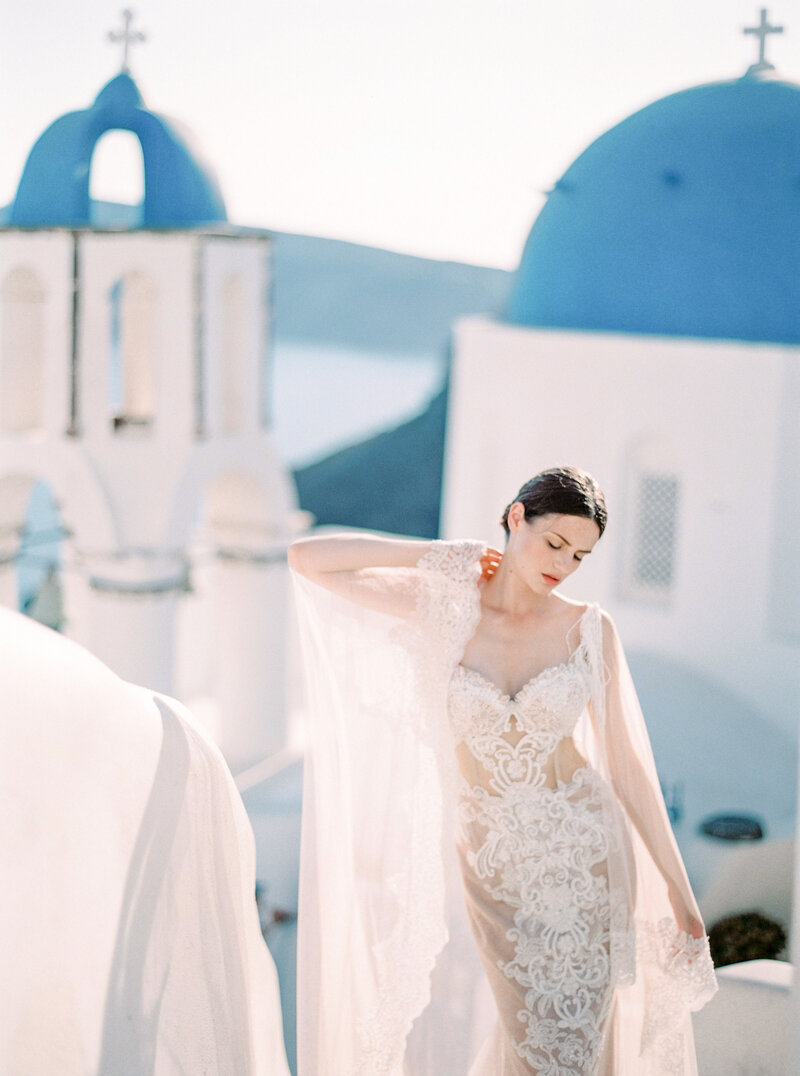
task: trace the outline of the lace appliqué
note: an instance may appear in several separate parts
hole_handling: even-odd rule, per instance
[[[511,916],[514,925],[505,931],[510,953],[495,960],[505,976],[519,985],[522,1004],[516,1014],[519,1029],[512,1037],[516,1053],[544,1076],[588,1076],[594,1069],[601,1047],[612,994],[611,935],[623,925],[612,923],[612,905],[606,866],[611,842],[600,780],[588,765],[577,769],[567,783],[547,788],[547,764],[563,738],[570,736],[589,696],[591,677],[582,645],[567,663],[544,670],[511,698],[476,671],[458,666],[450,683],[448,712],[455,741],[464,744],[489,776],[486,788],[464,782],[459,809],[459,840],[467,865],[496,903],[498,923]]]
[[[435,717],[442,712],[448,677],[480,619],[479,558],[486,546],[478,541],[435,541],[420,559],[415,572],[415,613],[411,618],[391,631],[392,642],[404,653],[410,655],[419,687],[413,694],[418,706],[403,713],[403,724],[415,740],[430,749],[431,774],[421,782],[416,794],[425,800],[412,814],[426,829],[414,835],[415,864],[410,876],[393,880],[388,887],[396,891],[398,928],[389,933],[374,952],[380,983],[375,1002],[359,1022],[360,1062],[357,1076],[385,1076],[401,1067],[405,1041],[415,1018],[424,1008],[430,995],[430,976],[437,956],[448,938],[444,920],[420,913],[420,909],[443,909],[445,880],[441,853],[442,787],[453,783],[447,773],[447,748],[442,738],[444,730]],[[415,925],[413,933],[400,928],[412,918]],[[436,779],[437,766],[443,771]]]
[[[400,930],[392,932],[373,951],[381,987],[374,1006],[359,1021],[358,1034],[362,1047],[358,1070],[352,1076],[386,1076],[397,1071],[401,1064],[405,1041],[413,1022],[413,1016],[424,1008],[430,992],[428,977],[418,973],[429,962],[431,969],[436,955],[445,943],[447,935],[443,922],[418,915],[413,933]],[[406,877],[389,879],[388,888],[396,896],[401,920],[424,906],[431,894],[444,893],[443,867],[440,856],[428,854],[420,857],[420,865],[410,878],[410,891]],[[429,806],[414,817],[430,819],[441,813],[441,803],[436,803],[432,793],[435,783],[428,781],[423,784]],[[414,847],[427,850],[430,844],[415,833]]]
[[[680,1076],[684,1071],[684,1040],[682,1022],[688,1011],[697,1011],[715,995],[717,988],[707,937],[695,938],[679,929],[673,920],[665,918],[656,923],[639,924],[637,931],[637,955],[641,964],[647,968],[647,987],[648,997],[647,1014],[642,1033],[642,1055],[654,1059],[658,1071],[666,1076]]]
[[[415,610],[413,617],[392,630],[391,637],[399,649],[411,655],[419,681],[424,687],[418,695],[431,701],[430,709],[404,714],[405,723],[412,726],[416,735],[437,746],[441,746],[441,728],[430,723],[437,711],[432,701],[440,699],[446,688],[447,681],[467,642],[477,629],[481,617],[480,592],[477,585],[480,577],[480,557],[485,547],[483,543],[474,540],[446,541],[435,540],[418,562],[415,572],[414,588]]]
[[[443,671],[449,672],[459,659],[467,642],[477,629],[481,614],[479,589],[480,569],[479,558],[485,547],[482,543],[472,540],[454,541],[433,541],[427,553],[420,558],[417,567],[420,574],[416,619],[426,655],[435,660]]]
[[[449,704],[450,723],[456,743],[463,743],[491,775],[490,784],[496,794],[518,782],[534,786],[541,786],[547,778],[543,767],[563,738],[570,736],[587,700],[587,692],[579,661],[574,656],[568,663],[544,670],[540,675],[528,681],[512,700],[478,672],[460,665],[456,669],[450,685]],[[516,744],[506,737],[515,733],[524,733]]]
[[[611,902],[605,868],[609,848],[601,798],[592,770],[585,767],[575,773],[570,784],[553,789],[509,789],[499,797],[479,787],[460,803],[460,825],[474,837],[466,854],[467,863],[501,911],[511,910],[514,924],[505,934],[510,944],[510,959],[496,959],[501,972],[519,985],[524,1003],[516,1014],[521,1029],[513,1038],[515,1051],[538,1073],[562,1076],[586,1076],[593,1072],[602,1044],[612,991],[610,959]]]

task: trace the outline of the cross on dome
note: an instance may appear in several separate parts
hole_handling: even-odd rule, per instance
[[[767,17],[767,9],[761,8],[760,13],[760,24],[756,27],[748,27],[743,29],[743,34],[757,36],[759,40],[759,60],[749,68],[747,74],[755,74],[759,72],[774,70],[774,65],[768,62],[765,57],[765,44],[767,36],[771,34],[782,34],[784,30],[783,26],[774,26],[769,23]]]
[[[146,42],[147,38],[143,32],[131,30],[131,23],[135,14],[129,9],[124,9],[121,14],[124,21],[124,28],[119,31],[110,31],[107,39],[113,43],[123,43],[123,53],[121,71],[125,74],[129,74],[129,48],[133,44]]]

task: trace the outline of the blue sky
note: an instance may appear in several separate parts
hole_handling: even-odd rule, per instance
[[[742,74],[756,54],[756,42],[741,35],[741,27],[758,23],[758,7],[747,0],[654,0],[632,7],[629,0],[403,0],[337,0],[336,4],[303,0],[197,0],[192,4],[162,0],[134,6],[136,22],[150,38],[133,52],[132,70],[151,108],[178,118],[192,128],[218,171],[231,218],[240,223],[347,239],[417,254],[513,268],[544,192],[593,138],[640,106],[676,89]],[[119,49],[105,41],[107,30],[119,27],[121,4],[92,0],[28,0],[0,8],[0,203],[11,201],[29,146],[44,127],[64,110],[85,107],[119,66]],[[769,13],[786,31],[770,40],[768,54],[786,79],[800,79],[800,12],[797,0],[785,1]],[[109,197],[126,194],[126,147],[109,139],[97,161],[97,191]]]

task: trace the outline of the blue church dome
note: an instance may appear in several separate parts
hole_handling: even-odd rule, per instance
[[[9,215],[9,225],[23,227],[89,227],[92,222],[89,186],[92,157],[99,138],[113,129],[135,133],[141,145],[144,164],[144,198],[139,225],[148,228],[184,228],[227,221],[224,202],[213,170],[203,159],[187,133],[173,122],[146,110],[135,82],[126,71],[107,82],[89,109],[67,113],[50,125],[35,143],[29,155]]]
[[[512,295],[508,321],[521,325],[800,344],[800,85],[747,75],[739,80],[702,86],[668,96],[635,113],[597,139],[573,163],[552,190],[527,239]]]

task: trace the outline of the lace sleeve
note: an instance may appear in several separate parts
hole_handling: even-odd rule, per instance
[[[435,540],[418,562],[417,567],[426,572],[430,572],[454,583],[477,582],[480,576],[479,559],[486,547],[483,542],[467,539],[450,541],[444,540]]]
[[[414,612],[405,642],[430,675],[436,666],[442,669],[457,663],[467,641],[475,631],[480,617],[480,599],[478,587],[481,572],[480,558],[486,547],[482,542],[474,540],[436,540],[418,561],[415,591]]]

